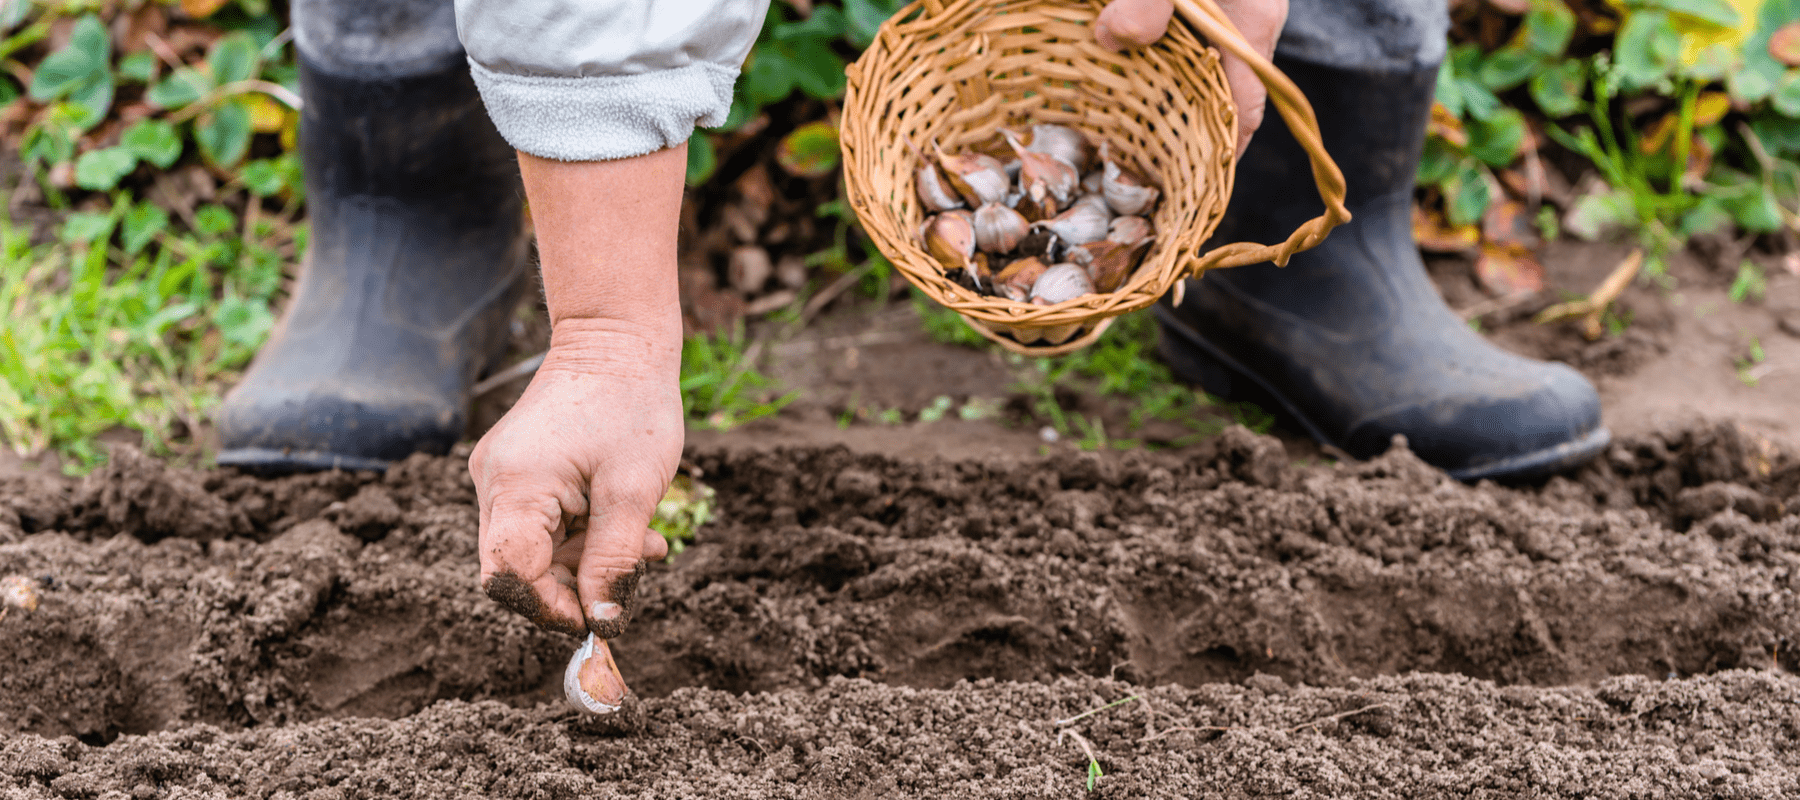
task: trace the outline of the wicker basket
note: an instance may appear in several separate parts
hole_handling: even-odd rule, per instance
[[[1325,153],[1312,109],[1293,83],[1251,49],[1212,0],[1177,0],[1177,9],[1194,28],[1175,23],[1156,45],[1124,53],[1110,53],[1095,42],[1091,28],[1104,0],[918,0],[894,15],[850,69],[841,134],[849,199],[866,233],[910,281],[930,297],[961,314],[976,330],[1015,352],[1043,356],[1066,353],[1093,343],[1116,315],[1145,308],[1173,288],[1179,303],[1183,279],[1216,268],[1272,261],[1284,265],[1293,253],[1317,244],[1331,228],[1348,220],[1342,174]],[[914,238],[924,215],[914,187],[917,151],[935,140],[948,150],[976,147],[993,139],[997,126],[1051,122],[1077,128],[1095,142],[1110,141],[1114,155],[1162,187],[1163,196],[1152,218],[1158,236],[1137,271],[1117,290],[1044,306],[979,295],[950,280]],[[1250,64],[1270,90],[1271,102],[1309,155],[1325,211],[1278,245],[1234,243],[1201,253],[1232,192],[1236,116],[1216,50],[1203,44],[1196,32]]]

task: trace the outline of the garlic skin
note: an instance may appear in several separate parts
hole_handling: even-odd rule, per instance
[[[596,715],[616,712],[622,707],[629,690],[618,670],[606,642],[590,633],[582,646],[573,655],[565,671],[564,684],[565,696],[576,708]]]
[[[919,234],[927,252],[947,270],[967,267],[976,250],[973,215],[968,211],[959,209],[945,212],[930,218],[922,225]]]
[[[1154,237],[1154,229],[1150,222],[1141,216],[1127,216],[1115,217],[1110,224],[1107,240],[1127,245],[1134,245]]]
[[[946,211],[962,207],[963,203],[941,171],[936,165],[926,163],[917,170],[916,177],[916,187],[919,198],[927,208],[933,211]]]
[[[1048,268],[1033,286],[1030,295],[1030,302],[1037,305],[1052,305],[1074,299],[1094,291],[1094,285],[1086,270],[1074,263],[1061,263]]]
[[[1108,145],[1103,144],[1101,148],[1102,168],[1102,192],[1109,206],[1119,215],[1140,215],[1154,203],[1160,194],[1156,188],[1147,184],[1142,177],[1122,167],[1111,158]]]
[[[1039,227],[1051,231],[1064,243],[1072,246],[1100,240],[1107,237],[1110,215],[1091,204],[1083,203],[1075,206],[1053,218],[1035,224]]]
[[[1032,288],[1049,267],[1038,258],[1028,257],[1011,263],[994,276],[993,284],[997,293],[1016,302],[1025,302],[1029,299]]]
[[[1080,186],[1083,192],[1093,194],[1100,194],[1103,190],[1103,172],[1100,170],[1094,170],[1086,174],[1081,181]]]
[[[989,253],[1006,253],[1016,249],[1029,230],[1029,224],[1022,215],[1003,204],[989,203],[979,208],[974,215],[974,232],[977,248]]]
[[[944,153],[941,147],[934,143],[940,164],[956,192],[974,208],[992,202],[1003,202],[1010,188],[1010,182],[1000,161],[990,156],[978,153],[951,155]]]
[[[1081,265],[1086,271],[1096,291],[1104,293],[1116,291],[1127,281],[1149,249],[1152,240],[1147,238],[1134,244],[1125,244],[1108,239],[1090,243],[1072,250],[1069,255],[1072,262]]]
[[[1089,156],[1089,146],[1085,137],[1075,129],[1060,125],[1039,123],[1032,125],[1026,134],[1019,137],[1030,151],[1052,156],[1074,168],[1078,173],[1086,169]]]

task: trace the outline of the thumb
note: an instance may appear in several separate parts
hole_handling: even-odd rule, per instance
[[[639,579],[647,571],[646,558],[666,556],[667,548],[661,537],[647,528],[654,511],[654,500],[646,507],[630,501],[618,500],[594,506],[582,552],[577,577],[578,589],[589,631],[603,640],[621,635],[635,610],[635,593]]]
[[[1111,0],[1097,17],[1094,28],[1095,37],[1101,46],[1114,51],[1149,45],[1162,37],[1168,28],[1174,8],[1173,0]]]

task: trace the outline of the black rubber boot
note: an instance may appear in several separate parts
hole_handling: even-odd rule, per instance
[[[1320,246],[1294,256],[1286,268],[1263,264],[1212,272],[1188,285],[1183,306],[1159,305],[1160,351],[1179,375],[1226,399],[1255,403],[1298,424],[1315,439],[1362,459],[1384,452],[1395,434],[1404,434],[1416,455],[1462,480],[1534,478],[1581,463],[1599,453],[1610,440],[1593,385],[1568,366],[1531,360],[1504,351],[1469,329],[1445,304],[1425,273],[1410,227],[1411,200],[1437,69],[1371,72],[1324,67],[1279,57],[1278,66],[1297,82],[1316,110],[1328,150],[1345,173],[1352,221],[1334,230]],[[1279,117],[1271,112],[1239,164],[1233,196],[1214,241],[1278,242],[1322,210],[1305,156]]]
[[[333,20],[329,3],[301,2],[294,13],[313,5],[311,31],[299,24],[303,109],[301,140],[311,229],[309,254],[291,305],[271,338],[217,413],[221,464],[268,471],[323,469],[380,469],[415,452],[445,453],[464,433],[473,381],[505,352],[511,315],[528,284],[522,195],[515,156],[489,120],[457,46],[448,3],[388,3],[384,9],[344,6]]]

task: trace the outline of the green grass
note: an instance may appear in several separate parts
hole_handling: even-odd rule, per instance
[[[692,424],[718,429],[728,429],[753,420],[773,415],[800,395],[797,390],[775,397],[776,382],[755,369],[756,348],[747,343],[741,323],[731,331],[691,336],[685,341],[682,353],[680,387],[685,413]]]
[[[263,339],[274,321],[268,309],[280,285],[284,250],[298,232],[265,221],[255,236],[238,234],[236,215],[221,206],[205,206],[195,215],[201,230],[171,234],[156,210],[119,196],[108,212],[71,214],[62,224],[57,241],[34,245],[26,231],[0,219],[0,306],[8,320],[0,335],[0,436],[15,453],[30,458],[51,450],[61,455],[67,472],[81,473],[105,458],[95,437],[120,426],[141,432],[146,450],[163,455],[195,455],[192,435]]]

